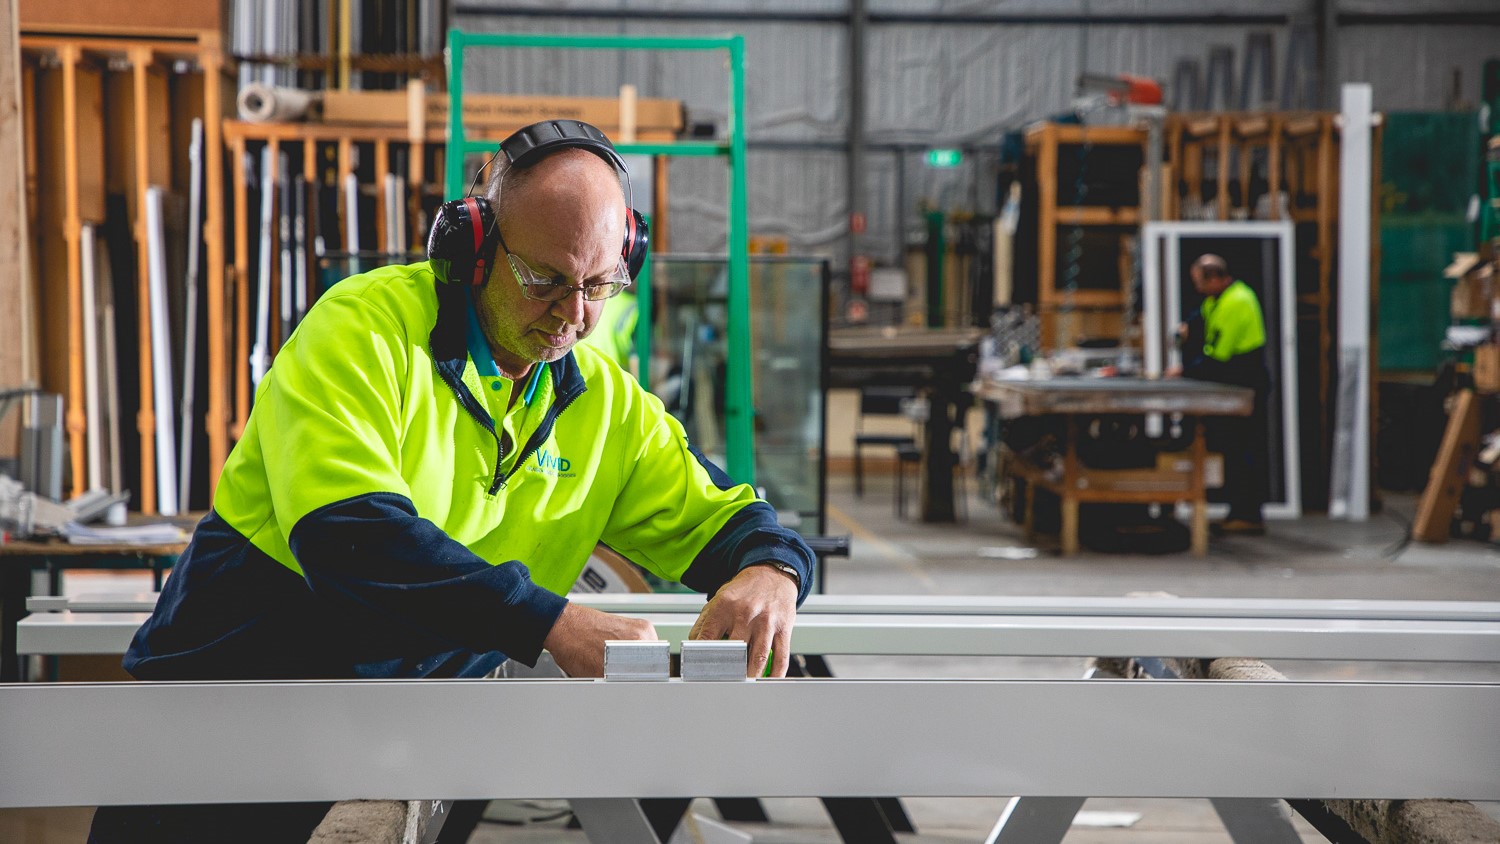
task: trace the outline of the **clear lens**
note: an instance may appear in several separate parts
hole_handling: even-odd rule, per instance
[[[600,301],[611,298],[621,292],[630,282],[628,270],[622,257],[619,261],[615,272],[609,280],[581,285],[571,285],[555,282],[537,273],[522,259],[507,251],[508,261],[525,296],[530,299],[548,302],[558,302],[579,291],[586,301]]]

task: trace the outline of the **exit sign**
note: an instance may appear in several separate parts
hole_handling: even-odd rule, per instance
[[[934,149],[927,152],[927,162],[929,166],[937,168],[951,168],[959,166],[962,160],[962,154],[960,150],[954,149]]]

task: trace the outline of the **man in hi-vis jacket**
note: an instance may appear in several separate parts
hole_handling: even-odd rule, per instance
[[[1265,327],[1260,304],[1254,290],[1242,280],[1234,280],[1223,257],[1207,253],[1196,260],[1189,271],[1195,288],[1205,298],[1195,319],[1181,327],[1183,365],[1181,374],[1190,378],[1249,387],[1256,392],[1251,416],[1214,419],[1213,438],[1224,459],[1224,484],[1230,506],[1226,519],[1213,526],[1219,534],[1260,535],[1265,532],[1262,510],[1267,495],[1267,413],[1266,398],[1270,383],[1265,356]]]
[[[711,595],[692,632],[695,638],[747,640],[747,675],[760,676],[774,648],[770,674],[786,675],[795,610],[812,585],[814,554],[747,485],[735,483],[689,444],[679,423],[615,363],[578,341],[595,329],[606,300],[628,286],[644,257],[645,234],[621,187],[624,166],[599,130],[570,120],[523,128],[500,146],[484,196],[449,202],[437,216],[427,262],[383,268],[343,280],[324,294],[280,351],[262,384],[246,429],[224,466],[213,503],[124,659],[125,668],[140,680],[483,677],[509,658],[533,665],[544,648],[570,676],[601,676],[605,640],[657,638],[650,623],[581,607],[563,598],[600,540],[658,576]],[[99,810],[92,841],[305,839],[328,805],[289,804],[279,807],[145,807]],[[476,723],[507,730],[502,713],[475,713]]]

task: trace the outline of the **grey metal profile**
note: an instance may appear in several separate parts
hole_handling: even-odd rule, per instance
[[[866,595],[811,595],[801,608],[802,615],[821,614],[1126,616],[1145,618],[1215,618],[1407,620],[1500,622],[1500,602],[1419,600],[1200,598],[1189,597]],[[569,597],[584,606],[614,613],[698,613],[704,607],[704,596],[684,594],[582,594]],[[158,599],[157,593],[98,593],[73,596],[35,596],[27,599],[27,611],[124,612],[150,612]]]
[[[1046,657],[1187,654],[1202,657],[1237,657],[1374,661],[1500,662],[1500,623],[1340,619],[1211,618],[1148,618],[1096,616],[864,615],[802,613],[791,635],[793,651],[806,654],[853,655],[1039,656]],[[17,649],[20,654],[49,655],[123,652],[146,615],[137,613],[64,613],[35,613],[18,623]],[[640,614],[675,651],[689,636],[696,617],[690,613]]]
[[[746,641],[738,640],[700,641],[685,641],[681,643],[681,676],[684,681],[745,681],[748,661]]]
[[[770,796],[1041,796],[1456,799],[1500,800],[1500,685],[1410,683],[777,680],[750,683],[431,680],[255,683],[13,684],[0,687],[0,807],[332,800],[441,794],[454,799],[524,798],[690,797],[707,793]],[[451,730],[496,711],[527,730]],[[642,713],[664,714],[669,731],[639,730]],[[173,713],[171,730],[144,729],[166,712]],[[1202,737],[1211,735],[1217,752],[1205,756]],[[65,734],[73,751],[59,752],[58,737]]]
[[[605,642],[604,655],[604,676],[607,681],[666,681],[670,675],[670,647],[667,641],[637,641],[615,640]]]

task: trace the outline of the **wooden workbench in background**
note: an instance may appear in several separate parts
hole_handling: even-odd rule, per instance
[[[1194,513],[1191,528],[1193,554],[1206,555],[1208,534],[1205,472],[1207,453],[1203,416],[1249,416],[1253,405],[1252,389],[1185,379],[1150,380],[1134,378],[1051,378],[1031,381],[982,380],[976,392],[979,398],[997,403],[1002,419],[1047,416],[1062,417],[1065,431],[1061,472],[1016,459],[1010,471],[1029,485],[1053,491],[1062,501],[1061,545],[1064,555],[1077,553],[1080,503],[1192,504]],[[1155,467],[1124,469],[1095,469],[1081,464],[1077,448],[1080,417],[1112,415],[1143,415],[1160,413],[1189,417],[1193,433],[1188,450],[1159,453]],[[1024,526],[1030,536],[1034,494],[1027,490]]]

